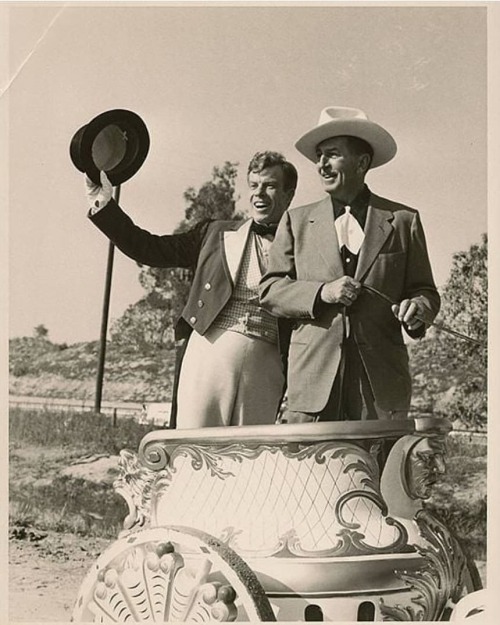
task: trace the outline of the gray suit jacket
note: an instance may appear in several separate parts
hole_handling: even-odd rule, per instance
[[[343,315],[344,307],[340,305],[318,305],[320,286],[344,275],[334,223],[333,207],[329,196],[319,202],[287,210],[280,224],[270,252],[268,270],[261,282],[261,305],[277,316],[294,319],[288,362],[288,403],[290,411],[319,412],[325,407],[339,366],[344,330]],[[431,323],[439,309],[440,299],[434,283],[419,214],[413,209],[372,194],[370,199],[365,227],[365,239],[360,250],[355,279],[372,286],[395,301],[418,297],[425,307],[425,321]],[[358,298],[349,309],[351,331],[360,351],[376,401],[383,410],[394,411],[408,409],[411,397],[411,384],[407,352],[400,324],[394,316],[388,303],[367,290],[362,290]]]

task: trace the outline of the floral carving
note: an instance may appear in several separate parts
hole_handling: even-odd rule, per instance
[[[181,455],[191,457],[193,469],[198,470],[205,466],[210,470],[212,475],[223,478],[233,474],[226,471],[220,466],[222,457],[229,458],[240,461],[244,458],[256,458],[265,450],[276,452],[278,447],[274,445],[260,445],[253,447],[247,444],[234,443],[225,446],[189,444],[179,444],[168,454],[163,441],[152,441],[144,446],[140,451],[140,456],[146,466],[157,471],[173,465],[173,460]]]
[[[342,552],[336,555],[351,555],[371,553],[391,553],[405,551],[413,551],[413,548],[407,545],[408,535],[406,528],[399,521],[387,516],[387,507],[384,501],[378,492],[373,492],[358,490],[353,490],[338,498],[336,505],[336,513],[339,520],[345,528],[338,533],[342,537],[344,545]],[[393,543],[380,547],[374,547],[366,543],[364,535],[356,531],[360,527],[359,523],[348,522],[344,517],[344,506],[356,498],[365,498],[374,502],[380,510],[385,518],[387,524],[394,526],[398,529],[398,535],[396,539]]]
[[[124,497],[129,509],[129,513],[124,521],[124,529],[128,530],[134,527],[146,527],[150,520],[152,498],[158,486],[158,482],[170,479],[170,472],[156,473],[142,464],[135,453],[127,450],[121,450],[118,465],[120,474],[113,484],[116,493]]]
[[[221,468],[221,459],[228,459],[240,462],[244,459],[256,459],[265,451],[274,454],[280,451],[286,458],[302,460],[314,457],[316,464],[323,464],[330,458],[335,458],[349,450],[360,452],[362,448],[350,443],[345,443],[340,446],[338,442],[315,443],[311,444],[292,442],[288,443],[262,444],[251,445],[247,443],[235,443],[222,445],[179,444],[167,453],[165,441],[153,441],[146,444],[140,451],[140,458],[146,467],[158,471],[172,465],[175,458],[184,455],[192,458],[192,466],[196,470],[206,467],[210,470],[212,475],[223,478],[233,474]]]
[[[414,592],[409,605],[387,605],[380,598],[380,607],[384,620],[397,621],[435,621],[440,620],[449,601],[456,603],[460,597],[463,589],[467,563],[466,558],[458,542],[444,525],[430,514],[426,509],[417,512],[416,521],[421,535],[429,546],[423,547],[417,545],[416,549],[423,559],[423,566],[411,574],[405,571],[396,571],[396,575]]]
[[[158,471],[166,468],[170,462],[170,458],[167,452],[165,445],[162,441],[153,441],[146,443],[144,449],[140,449],[139,455],[145,466],[150,469]]]

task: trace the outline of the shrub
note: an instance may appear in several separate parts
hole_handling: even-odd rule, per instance
[[[442,479],[436,484],[431,498],[426,504],[430,511],[440,518],[457,537],[465,549],[472,558],[480,560],[486,560],[487,515],[486,480],[487,458],[487,445],[467,440],[466,438],[449,436],[447,441],[446,472]]]
[[[41,486],[30,484],[19,487],[11,485],[10,492],[10,526],[35,526],[39,529],[73,533],[83,535],[93,535],[105,537],[115,537],[122,527],[123,521],[127,513],[127,507],[124,500],[114,492],[110,484],[98,484],[79,478],[60,476]]]

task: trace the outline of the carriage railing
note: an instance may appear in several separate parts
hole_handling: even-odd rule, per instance
[[[167,523],[198,528],[223,540],[240,554],[246,556],[267,556],[287,553],[302,557],[339,556],[408,551],[415,529],[410,523],[440,468],[444,451],[444,436],[451,428],[445,419],[423,417],[410,420],[321,423],[157,431],[147,434],[141,442],[138,455],[122,451],[122,474],[128,477],[117,482],[117,489],[129,503],[130,513],[125,523],[126,529],[136,525],[154,527]]]

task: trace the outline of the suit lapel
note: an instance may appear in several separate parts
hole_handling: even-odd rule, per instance
[[[234,284],[241,261],[245,245],[249,235],[252,220],[250,219],[244,222],[243,222],[241,226],[235,230],[232,230],[221,232],[221,244],[223,256],[225,256],[226,264],[231,278]]]
[[[338,239],[334,223],[334,215],[330,195],[318,203],[317,207],[311,214],[310,221],[315,230],[315,238],[319,252],[327,267],[332,279],[336,279],[344,275],[343,267],[339,249]]]
[[[380,209],[370,203],[368,209],[366,223],[364,228],[365,234],[365,238],[361,247],[355,275],[355,280],[361,280],[369,269],[393,229],[391,222],[393,219],[393,215],[391,211]]]

